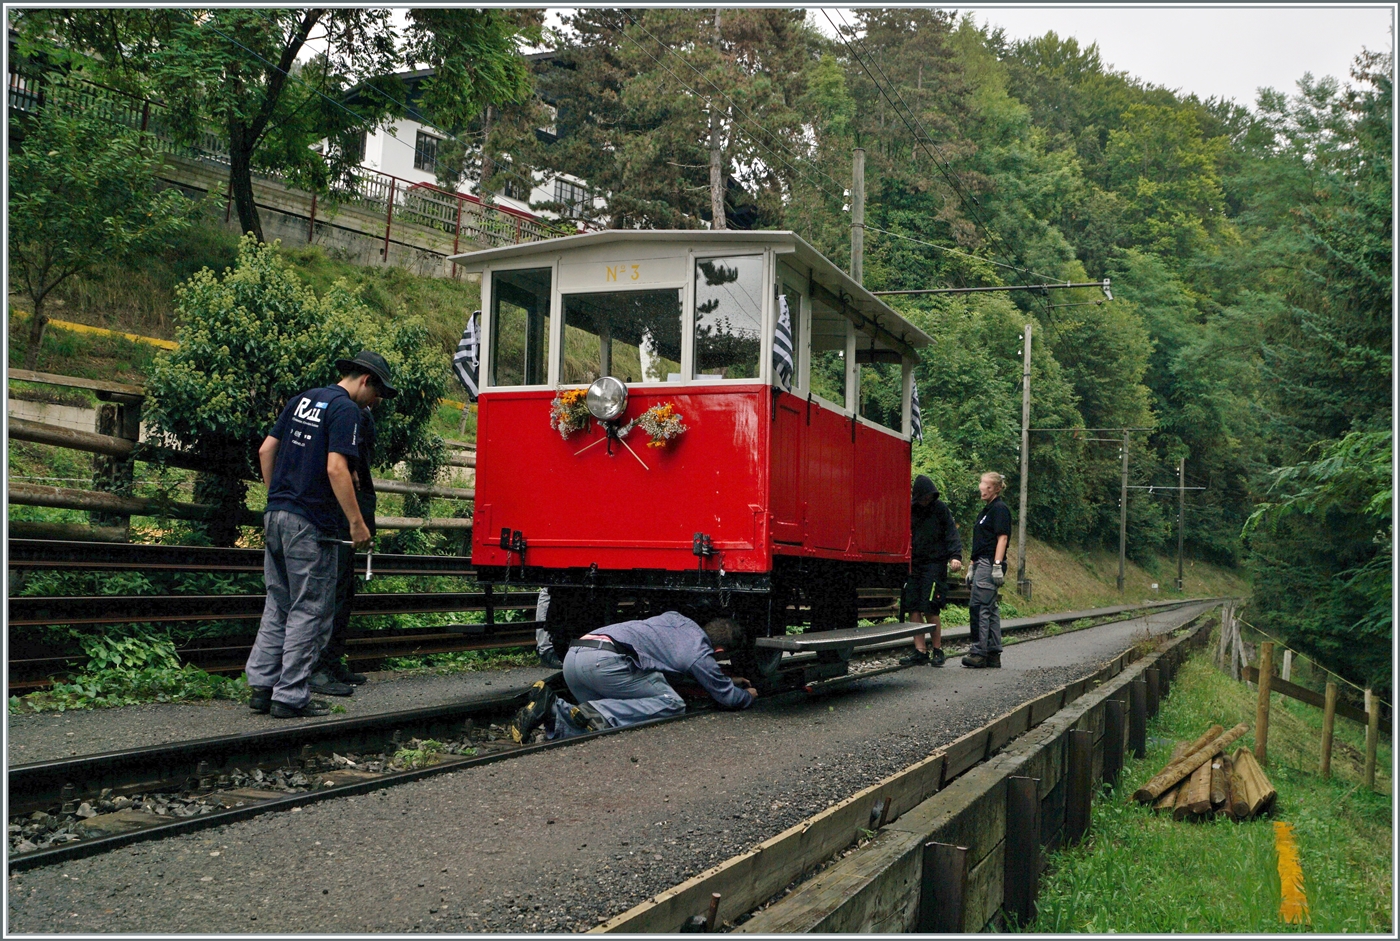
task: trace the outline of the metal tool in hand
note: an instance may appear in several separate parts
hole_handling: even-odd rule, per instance
[[[372,579],[372,567],[373,547],[372,542],[367,551],[365,579],[366,582]],[[341,540],[342,544],[354,546],[354,542],[350,540]]]

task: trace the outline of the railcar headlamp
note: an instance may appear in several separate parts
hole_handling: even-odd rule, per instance
[[[611,376],[605,376],[592,383],[586,394],[586,407],[590,414],[599,421],[612,422],[621,417],[626,408],[628,395],[625,384],[620,380]]]

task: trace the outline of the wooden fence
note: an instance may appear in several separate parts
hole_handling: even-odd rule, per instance
[[[10,522],[10,535],[22,537],[128,541],[130,516],[153,516],[197,520],[211,520],[227,512],[224,508],[157,497],[137,497],[125,493],[134,481],[134,462],[141,461],[208,473],[207,462],[193,453],[140,441],[140,415],[146,393],[138,386],[15,369],[9,371],[10,379],[95,391],[100,401],[94,433],[15,418],[8,419],[9,438],[94,454],[94,490],[85,490],[9,481],[9,503],[86,511],[91,515],[90,525]],[[375,478],[373,482],[378,492],[473,502],[474,489]],[[387,530],[471,531],[470,517],[431,518],[376,516],[376,527]],[[240,506],[233,512],[237,525],[262,526],[262,516]],[[450,465],[475,467],[475,451],[453,454]]]

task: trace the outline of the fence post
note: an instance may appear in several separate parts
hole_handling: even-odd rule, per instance
[[[1155,717],[1158,711],[1160,700],[1160,670],[1154,667],[1143,671],[1146,687],[1146,714],[1148,718]]]
[[[95,429],[97,433],[121,438],[134,442],[139,441],[142,397],[99,392],[99,398],[107,400],[98,406]],[[130,457],[122,458],[94,453],[92,459],[94,490],[125,495],[129,494],[134,478],[134,460]],[[116,526],[122,528],[129,538],[130,516],[90,511],[90,523],[95,526]]]
[[[1140,759],[1144,757],[1146,752],[1147,692],[1146,682],[1141,676],[1132,681],[1130,685],[1129,746],[1135,758]]]
[[[1038,794],[1039,779],[1011,775],[1007,780],[1007,826],[1005,852],[1005,870],[1003,896],[1005,909],[1014,918],[1016,926],[1023,928],[1035,918],[1036,909],[1035,905],[1040,867],[1040,804]]]
[[[456,216],[454,230],[454,240],[453,255],[458,254],[460,237],[462,208],[463,199],[459,194],[456,198]],[[455,261],[452,264],[452,276],[455,280],[458,275],[458,267]]]
[[[1376,769],[1380,703],[1378,698],[1371,689],[1367,688],[1365,692],[1365,701],[1367,717],[1366,749],[1364,771],[1365,782],[1368,789],[1374,791]]]
[[[1070,845],[1079,843],[1087,836],[1090,825],[1092,786],[1093,732],[1088,730],[1072,729],[1069,734],[1066,780],[1067,785],[1065,811],[1065,844]]]
[[[1228,602],[1223,606],[1220,624],[1220,633],[1216,656],[1216,664],[1218,668],[1224,669],[1229,637],[1230,611],[1232,605]]]
[[[1267,736],[1268,732],[1270,687],[1272,676],[1274,642],[1264,641],[1260,643],[1258,675],[1258,689],[1256,715],[1255,744],[1254,754],[1258,762],[1262,765],[1266,762]]]
[[[1123,764],[1125,712],[1124,703],[1117,699],[1110,699],[1105,702],[1105,715],[1103,781],[1111,787],[1116,785]]]
[[[968,869],[967,860],[968,848],[935,842],[924,843],[920,901],[917,929],[919,933],[964,933],[964,924]]]
[[[314,230],[316,217],[317,203],[317,193],[313,191],[310,208],[310,214],[308,230],[308,244],[312,243],[314,239]]]
[[[1319,772],[1323,778],[1329,778],[1331,774],[1331,759],[1338,688],[1335,682],[1327,682],[1326,687],[1321,746],[1321,754]]]
[[[387,265],[389,261],[390,236],[392,223],[392,218],[396,188],[396,178],[391,177],[386,204],[386,225],[384,238],[383,257],[383,262]]]

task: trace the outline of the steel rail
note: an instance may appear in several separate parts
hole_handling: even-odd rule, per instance
[[[7,543],[10,569],[134,569],[156,571],[264,572],[264,553],[263,549],[109,543],[73,540],[22,539],[10,538]],[[375,554],[374,571],[382,575],[447,576],[474,578],[475,574],[468,557],[400,554]],[[363,557],[356,556],[357,571],[364,572]]]
[[[60,624],[111,625],[124,623],[205,620],[248,620],[261,618],[266,602],[265,594],[231,594],[227,595],[129,595],[56,597],[24,596],[8,598],[9,623],[12,627]],[[360,593],[355,596],[354,613],[360,615],[379,615],[421,613],[452,613],[484,610],[488,599],[483,592],[395,592],[391,593]],[[533,606],[537,599],[537,592],[509,592],[491,597],[492,606]]]
[[[96,794],[104,788],[131,793],[187,782],[193,776],[211,776],[233,768],[275,762],[280,766],[295,765],[307,755],[338,751],[376,751],[403,741],[407,727],[428,735],[459,732],[462,723],[479,715],[510,712],[524,702],[526,690],[514,694],[354,718],[340,719],[240,735],[218,737],[10,766],[7,781],[8,804],[11,816],[53,807],[55,795],[72,787],[70,800]],[[361,794],[439,774],[575,744],[594,738],[686,719],[712,710],[713,704],[702,700],[680,715],[538,744],[518,746],[485,743],[492,753],[467,757],[445,755],[440,763],[425,768],[380,774],[372,778],[143,827],[136,830],[17,855],[8,854],[9,871],[16,872],[87,857],[143,841],[179,835],[334,798]],[[846,673],[846,664],[816,664],[811,653],[790,658],[782,671],[766,685],[776,694],[831,695],[861,679],[891,674],[907,667],[894,665],[857,674]],[[549,677],[551,686],[562,691],[562,672]],[[1059,616],[1064,620],[1078,619],[1090,612],[1070,612]],[[330,777],[334,772],[317,772],[316,776]]]

